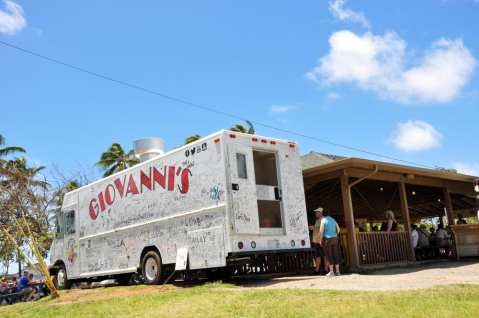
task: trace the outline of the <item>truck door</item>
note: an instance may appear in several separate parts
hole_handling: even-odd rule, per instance
[[[63,232],[64,259],[69,279],[70,278],[79,275],[79,249],[77,228],[78,216],[78,212],[77,205],[75,204],[66,207],[62,210],[63,222],[64,225]]]
[[[300,156],[296,145],[290,146],[277,153],[279,173],[279,184],[281,187],[281,199],[283,208],[283,212],[285,231],[288,235],[298,235],[295,237],[302,238],[300,237],[309,238],[308,229],[303,179]],[[309,247],[309,239],[306,239],[307,243],[306,247]]]
[[[272,234],[279,235],[283,234],[283,221],[282,192],[279,181],[278,156],[277,152],[263,150],[257,149],[253,149],[253,156],[257,194],[257,199],[260,229],[262,234]]]
[[[239,234],[259,234],[258,205],[256,195],[256,187],[253,158],[253,153],[251,148],[240,144],[229,144],[228,147],[230,182],[231,203],[232,211],[231,215],[235,232]]]

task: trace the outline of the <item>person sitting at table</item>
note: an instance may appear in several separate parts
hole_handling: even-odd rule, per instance
[[[12,287],[16,288],[18,283],[17,277],[15,276],[14,275],[10,284],[10,287]]]
[[[6,279],[6,277],[2,277],[1,281],[0,282],[0,294],[5,294],[9,290],[8,283]]]
[[[30,273],[28,277],[29,279],[29,283],[30,285],[35,284],[39,283],[37,282],[39,281],[35,280],[34,275],[33,273]]]
[[[35,293],[36,292],[35,288],[31,287],[30,285],[31,285],[29,277],[29,272],[28,270],[24,270],[23,274],[20,278],[17,285],[16,290],[17,293],[22,293],[24,297],[27,301],[30,300]]]

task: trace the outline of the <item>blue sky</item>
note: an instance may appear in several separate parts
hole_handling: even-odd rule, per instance
[[[110,76],[267,124],[375,152],[431,166],[455,167],[464,172],[479,174],[479,150],[477,138],[479,91],[477,64],[479,57],[479,3],[475,1],[251,1],[18,1],[0,1],[0,40]],[[130,89],[49,63],[0,45],[0,133],[6,137],[9,144],[26,147],[30,160],[49,166],[55,165],[67,175],[84,169],[95,178],[101,174],[94,166],[100,155],[112,142],[119,142],[129,149],[135,137],[160,136],[166,140],[168,149],[181,144],[186,136],[195,133],[205,135],[233,125],[237,121]],[[298,141],[304,154],[312,150],[349,156],[377,158],[257,126],[258,133]]]

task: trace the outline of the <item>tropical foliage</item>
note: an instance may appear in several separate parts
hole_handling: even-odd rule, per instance
[[[193,142],[198,140],[202,138],[199,134],[194,134],[192,135],[191,135],[186,138],[184,143],[185,145]]]
[[[22,147],[12,147],[0,148],[1,159],[0,164],[0,223],[2,232],[0,232],[0,260],[4,268],[8,268],[15,258],[20,264],[23,260],[15,247],[15,245],[25,248],[26,237],[20,233],[26,230],[23,226],[19,224],[18,220],[25,220],[28,224],[38,244],[38,248],[43,255],[46,256],[51,240],[49,233],[49,222],[48,218],[49,214],[48,210],[50,205],[51,197],[48,184],[41,174],[44,167],[39,167],[31,166],[24,157],[7,159],[7,155],[26,152]],[[2,230],[7,230],[9,234],[17,240],[14,245],[8,238]],[[2,147],[5,143],[5,139],[2,136]]]
[[[140,161],[135,157],[133,149],[128,152],[125,152],[122,146],[118,143],[113,143],[106,151],[102,153],[100,159],[97,163],[97,165],[104,170],[104,177],[109,176],[119,171],[124,170],[137,164]]]
[[[4,146],[6,141],[4,137],[0,134],[0,164],[3,163],[5,163],[5,160],[1,158],[10,154],[18,153],[19,152],[24,153],[25,151],[22,147],[14,146],[6,147],[2,147]]]
[[[229,129],[232,131],[244,133],[251,134],[255,134],[255,130],[253,125],[251,121],[247,120],[245,120],[247,127],[246,127],[239,123]]]
[[[16,153],[17,152],[26,152],[24,151],[26,150],[21,147],[9,146],[11,147],[2,147],[6,144],[5,143],[5,136],[4,138],[1,134],[0,137],[0,147],[4,148],[0,148],[0,157],[1,157]]]

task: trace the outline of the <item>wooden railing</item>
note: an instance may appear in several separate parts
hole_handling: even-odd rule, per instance
[[[371,265],[385,263],[395,263],[408,262],[410,255],[410,241],[407,232],[401,232],[361,232],[356,234],[358,247],[359,260],[361,265]]]

